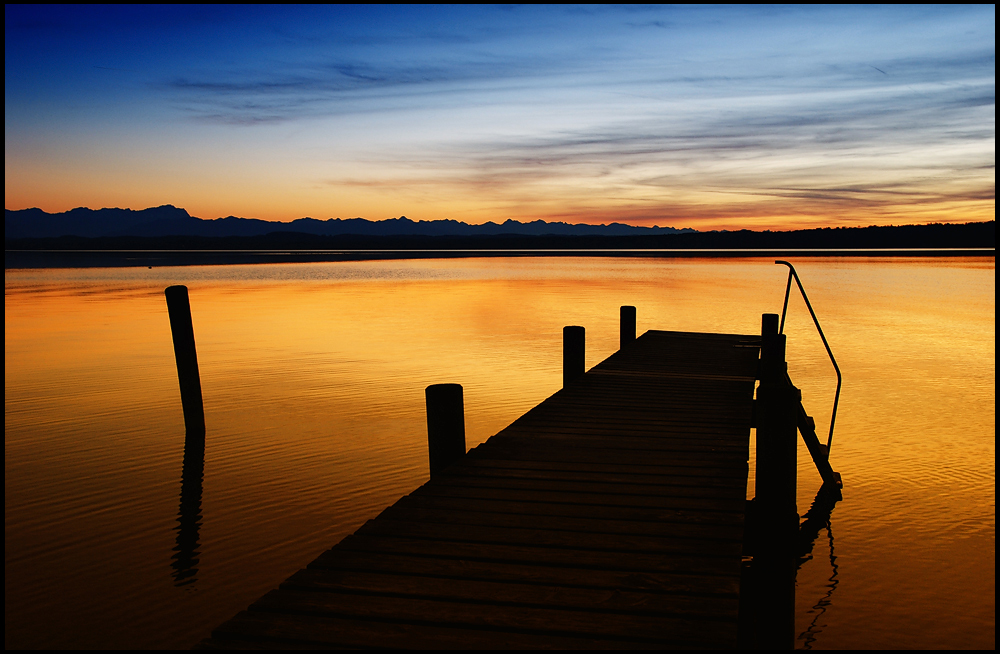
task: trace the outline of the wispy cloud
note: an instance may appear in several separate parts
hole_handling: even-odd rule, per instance
[[[528,137],[463,142],[436,149],[430,156],[394,154],[392,161],[377,162],[377,168],[392,168],[392,185],[444,185],[452,194],[490,197],[493,201],[523,207],[568,203],[578,213],[586,208],[607,215],[609,205],[635,219],[635,207],[627,209],[622,204],[642,205],[642,216],[691,218],[698,214],[746,216],[749,210],[780,215],[832,212],[857,216],[862,212],[896,211],[899,204],[948,207],[957,202],[992,201],[995,187],[992,170],[995,154],[995,94],[992,79],[985,76],[992,59],[984,55],[941,63],[915,59],[887,63],[902,80],[877,84],[823,85],[768,95],[745,89],[741,97],[702,98],[697,112],[681,103],[579,129]],[[942,81],[912,71],[940,71],[950,66],[963,73]]]
[[[299,68],[295,71],[236,72],[175,78],[164,85],[176,105],[199,119],[241,124],[265,116],[280,120],[310,119],[348,114],[363,114],[375,111],[411,111],[424,107],[466,102],[477,94],[501,91],[507,93],[543,79],[545,72],[544,62],[530,62],[512,58],[504,61],[469,61],[450,64],[434,64],[398,66],[366,62],[340,61]]]

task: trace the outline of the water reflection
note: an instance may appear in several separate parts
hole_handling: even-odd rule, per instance
[[[183,460],[179,510],[177,516],[176,543],[173,549],[172,562],[174,586],[182,586],[192,584],[197,581],[199,557],[199,533],[202,517],[201,507],[204,469],[205,435],[204,430],[193,430],[186,434]]]
[[[744,540],[744,562],[741,580],[739,643],[741,649],[768,648],[782,649],[791,647],[792,628],[796,592],[801,589],[799,574],[804,564],[813,559],[813,550],[821,532],[826,531],[829,543],[831,573],[823,595],[811,608],[812,620],[796,639],[804,649],[811,649],[824,625],[818,622],[831,604],[832,595],[839,583],[833,539],[831,516],[836,505],[842,498],[841,489],[824,483],[817,493],[808,512],[803,516],[796,534],[791,557],[768,549],[766,539],[762,539],[760,513],[756,500],[747,501]]]
[[[809,510],[803,517],[799,527],[797,548],[798,562],[799,569],[807,561],[811,559],[814,546],[821,530],[830,528],[832,512],[835,506],[842,498],[841,489],[824,484],[817,493]]]
[[[832,529],[831,515],[836,503],[842,499],[841,489],[824,484],[820,489],[809,510],[805,515],[798,532],[798,560],[797,569],[801,569],[804,563],[813,558],[812,552],[820,532],[825,529],[827,534],[829,545],[829,558],[831,569],[831,575],[824,594],[812,607],[813,618],[805,630],[798,636],[802,649],[811,649],[825,625],[819,624],[819,620],[831,605],[831,598],[839,583]]]
[[[509,259],[104,270],[7,271],[5,293],[5,469],[6,643],[9,648],[186,648],[427,478],[425,386],[461,380],[465,389],[468,444],[478,444],[559,388],[562,326],[586,325],[589,367],[620,348],[619,306],[639,307],[639,328],[750,333],[764,312],[780,310],[785,277],[772,260]],[[797,621],[788,640],[796,644],[836,589],[837,610],[827,610],[809,632],[814,648],[992,648],[995,619],[995,268],[993,259],[869,260],[796,260],[845,375],[835,465],[849,475],[850,503],[838,509],[837,560],[828,564],[821,538],[833,529],[820,519],[811,561],[797,570]],[[201,371],[213,447],[198,457],[184,455],[184,426],[163,288],[185,282],[193,294]],[[836,390],[825,353],[805,306],[794,302],[787,325],[789,371],[818,424],[829,424],[829,408],[817,404]],[[821,479],[801,444],[797,506],[809,508]],[[178,512],[177,462],[185,461]]]

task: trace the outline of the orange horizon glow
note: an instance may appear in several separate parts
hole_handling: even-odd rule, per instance
[[[293,201],[286,207],[269,205],[264,207],[228,208],[214,200],[194,200],[187,203],[162,197],[128,203],[62,201],[38,202],[20,201],[8,194],[5,209],[13,211],[36,207],[52,215],[81,207],[92,209],[115,208],[138,210],[170,204],[186,210],[193,217],[209,220],[232,216],[286,223],[308,216],[317,220],[363,218],[374,222],[404,216],[413,221],[455,220],[473,225],[491,222],[499,224],[509,219],[524,223],[537,221],[595,225],[617,223],[639,226],[691,228],[701,231],[722,230],[785,231],[824,228],[988,222],[995,219],[995,201],[979,199],[946,201],[935,205],[895,205],[824,211],[825,206],[773,206],[780,203],[761,202],[756,205],[702,206],[675,206],[659,210],[654,207],[630,206],[591,206],[560,209],[550,206],[522,207],[518,210],[507,211],[464,204],[456,207],[446,204],[393,211],[389,208],[351,212],[320,211],[304,206],[297,210]]]

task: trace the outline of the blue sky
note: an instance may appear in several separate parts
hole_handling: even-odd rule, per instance
[[[5,188],[7,209],[117,206],[139,208],[171,203],[207,219],[230,214],[284,221],[300,217],[451,219],[473,222],[538,219],[684,226],[774,228],[993,219],[995,203],[995,7],[623,7],[617,6],[437,7],[258,7],[9,7],[5,6]]]

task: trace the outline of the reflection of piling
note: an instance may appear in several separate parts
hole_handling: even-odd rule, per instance
[[[199,559],[199,531],[202,517],[201,510],[205,440],[203,434],[189,432],[185,441],[179,509],[177,519],[178,524],[175,528],[177,532],[172,564],[176,586],[186,585],[196,581]]]
[[[755,516],[757,540],[753,565],[757,597],[755,635],[757,648],[790,649],[794,646],[794,611],[795,549],[798,527],[796,500],[796,483],[797,409],[800,393],[787,381],[785,356],[785,336],[778,333],[778,316],[766,313],[762,318],[760,384],[757,390],[756,435],[756,479]]]
[[[829,528],[831,515],[837,502],[842,499],[841,489],[835,486],[824,484],[818,491],[810,508],[802,517],[802,521],[799,527],[796,549],[799,567],[807,560],[811,558],[814,544],[821,530]]]
[[[430,465],[430,473],[432,477],[452,464],[466,453],[464,414],[463,387],[458,384],[436,384],[427,387],[425,391],[427,414],[428,442]]]
[[[581,326],[566,326],[563,330],[563,388],[567,387],[576,379],[583,376],[585,372],[585,328]]]
[[[620,349],[624,349],[628,345],[636,340],[636,307],[632,306],[620,306]]]
[[[205,426],[202,396],[188,292],[187,286],[178,285],[169,287],[165,291],[179,380],[186,431],[190,435],[196,433],[204,434]]]
[[[798,565],[799,569],[805,561],[812,558],[813,545],[821,530],[826,528],[829,545],[829,561],[831,572],[824,594],[812,607],[813,620],[798,637],[802,649],[811,649],[818,635],[826,625],[824,615],[832,602],[832,596],[839,584],[837,558],[834,552],[834,542],[831,518],[831,514],[835,505],[842,497],[840,488],[825,483],[818,492],[810,509],[803,517],[803,522],[799,529]]]

